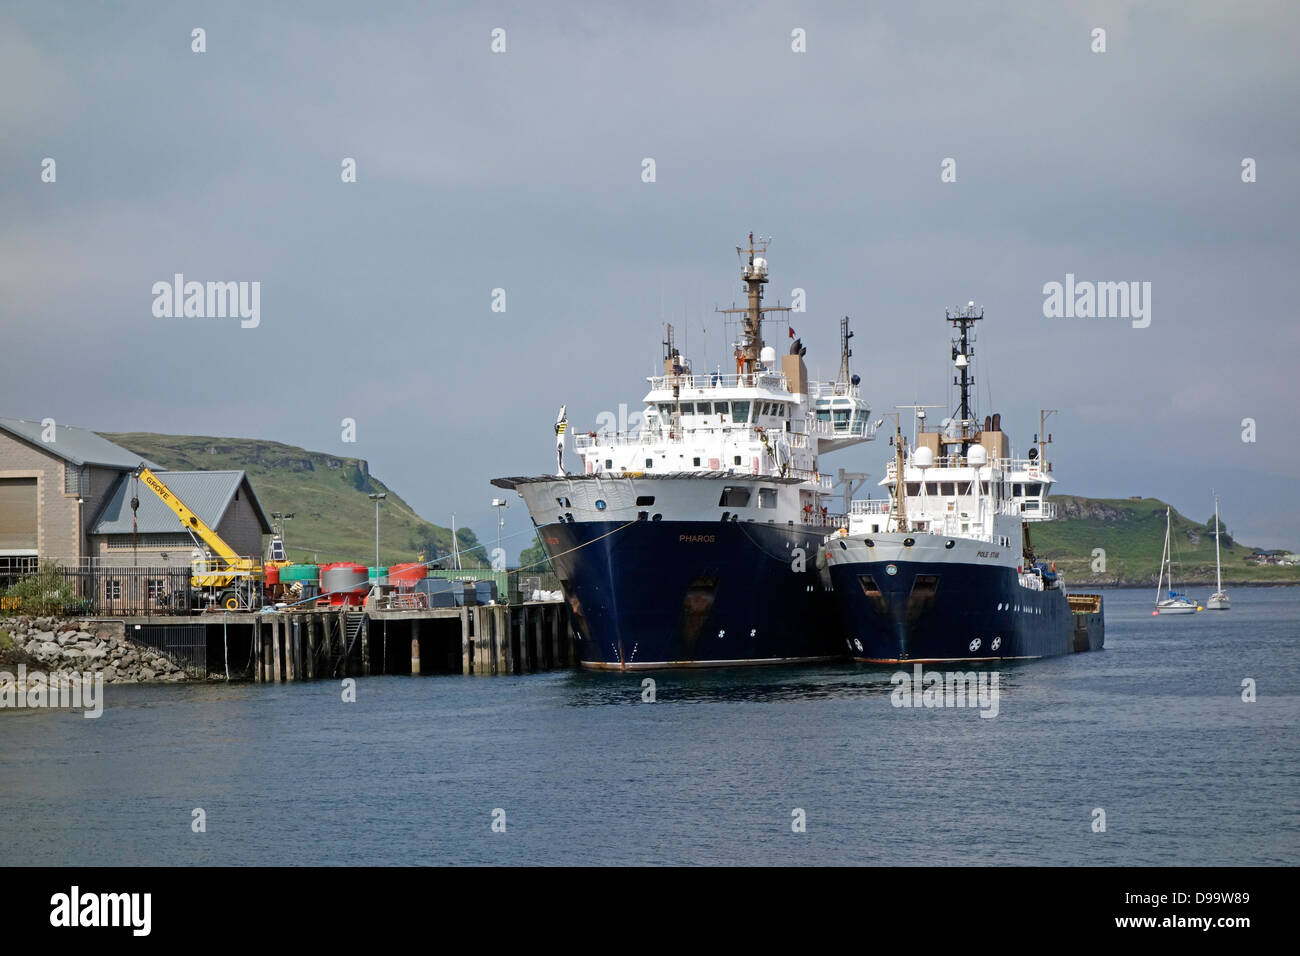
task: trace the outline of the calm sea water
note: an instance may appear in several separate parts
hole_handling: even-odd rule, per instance
[[[641,703],[641,676],[560,672],[516,678],[390,677],[358,680],[358,702],[343,704],[338,684],[107,688],[106,712],[98,721],[65,712],[0,712],[0,864],[351,864],[732,863],[757,864],[1300,864],[1300,589],[1237,589],[1232,612],[1153,619],[1149,592],[1108,591],[1106,651],[1001,668],[1001,714],[986,720],[975,710],[911,710],[890,706],[890,668],[747,669],[656,674],[658,702]],[[1242,703],[1241,682],[1256,679],[1258,702]],[[207,832],[191,833],[191,812],[206,811]],[[1106,811],[1106,833],[1091,832],[1094,807]],[[807,832],[791,832],[794,808],[806,812]],[[505,810],[506,833],[490,828],[495,808]]]

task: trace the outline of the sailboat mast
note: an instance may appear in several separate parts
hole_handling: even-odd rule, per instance
[[[1219,510],[1219,500],[1217,494],[1215,496],[1215,529],[1216,551],[1216,592],[1222,592],[1220,553],[1220,533]]]
[[[1167,507],[1167,519],[1166,536],[1163,543],[1160,570],[1158,577],[1156,600],[1158,604],[1163,586],[1164,575],[1170,543],[1169,520],[1170,522],[1169,510]],[[1172,568],[1170,572],[1171,590],[1172,588]]]

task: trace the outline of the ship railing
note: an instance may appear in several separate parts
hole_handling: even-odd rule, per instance
[[[1050,463],[1044,467],[1037,459],[1017,459],[1004,458],[989,460],[983,467],[992,467],[1004,473],[1005,477],[1012,480],[1031,480],[1052,481]],[[935,456],[931,468],[969,468],[976,467],[965,458],[955,455]],[[894,462],[890,462],[888,466],[889,474],[893,474]],[[907,467],[916,467],[909,456]],[[1024,473],[1025,477],[1020,479],[1019,473]]]
[[[870,499],[856,499],[850,502],[850,515],[885,515],[890,513],[892,502],[887,499],[874,500]]]
[[[860,398],[860,386],[849,383],[835,381],[833,382],[810,382],[808,394],[811,399],[815,399],[838,397]]]
[[[596,432],[574,433],[574,448],[579,451],[604,446],[645,446],[684,441],[686,437],[719,436],[760,441],[760,434],[753,423],[743,422],[724,422],[720,424],[696,425],[685,427],[655,429],[645,428],[636,431],[616,432]],[[801,431],[786,432],[768,428],[763,430],[770,442],[785,442],[791,449],[810,448],[809,434]],[[822,432],[813,432],[812,437],[835,434],[829,431]]]
[[[772,371],[762,371],[750,374],[726,374],[719,372],[711,373],[653,376],[648,378],[652,391],[676,388],[702,390],[768,387],[780,390],[788,391],[787,383],[784,373]]]

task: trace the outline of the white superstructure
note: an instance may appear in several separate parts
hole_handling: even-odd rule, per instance
[[[762,324],[765,314],[789,312],[789,308],[762,305],[762,289],[767,280],[766,239],[756,245],[751,233],[749,248],[737,247],[749,301],[746,307],[719,310],[742,318],[734,343],[735,371],[695,372],[675,346],[671,325],[664,345],[663,374],[649,377],[638,426],[621,431],[606,428],[572,433],[582,470],[572,476],[563,465],[563,440],[570,430],[563,411],[556,427],[561,471],[545,488],[518,487],[539,519],[556,511],[564,521],[665,520],[730,520],[838,527],[844,516],[831,513],[833,480],[822,471],[821,455],[874,438],[875,428],[858,376],[848,373],[848,319],[843,320],[841,374],[832,382],[810,382],[801,341],[794,338],[785,356],[763,343]]]

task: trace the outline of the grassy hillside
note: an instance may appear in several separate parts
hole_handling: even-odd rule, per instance
[[[287,523],[285,535],[291,559],[308,561],[355,560],[369,565],[374,561],[375,510],[368,492],[388,493],[380,514],[381,560],[386,564],[414,560],[422,549],[428,561],[452,551],[452,532],[422,519],[399,495],[369,474],[368,464],[362,459],[344,458],[274,442],[247,439],[141,433],[104,433],[103,437],[161,465],[174,470],[245,470],[268,517],[274,512],[292,512],[296,516]],[[486,556],[472,530],[457,530],[461,549],[477,548],[470,563],[485,563]]]
[[[1073,496],[1053,496],[1059,520],[1029,526],[1033,544],[1039,557],[1054,561],[1071,583],[1155,585],[1165,533],[1165,503],[1155,498],[1129,499],[1096,499]],[[1215,559],[1212,513],[1208,524],[1187,519],[1175,510],[1172,516],[1172,535],[1175,579],[1179,585],[1214,583]],[[1236,542],[1230,535],[1231,527],[1223,520],[1225,535],[1221,540],[1224,583],[1300,583],[1300,567],[1254,566],[1244,562],[1256,548]],[[1093,549],[1105,549],[1106,569],[1102,574],[1092,572]]]

